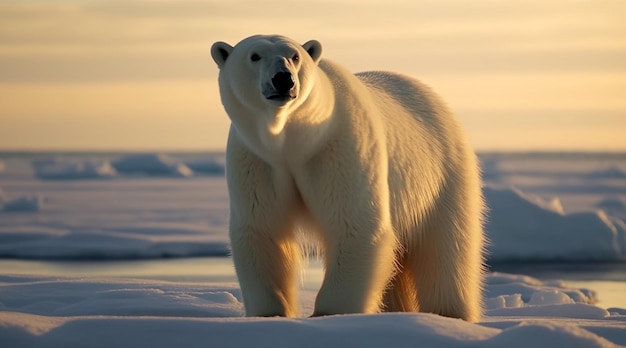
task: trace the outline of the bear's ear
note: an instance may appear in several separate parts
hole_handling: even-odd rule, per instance
[[[320,60],[322,52],[322,47],[320,42],[316,40],[311,40],[302,45],[305,50],[306,50],[316,64]]]
[[[224,42],[215,42],[211,48],[211,53],[212,57],[217,64],[219,68],[222,68],[228,57],[234,48],[228,44]]]

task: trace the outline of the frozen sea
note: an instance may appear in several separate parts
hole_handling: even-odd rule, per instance
[[[170,346],[164,332],[187,333],[187,346],[202,346],[205,341],[221,346],[289,346],[297,341],[307,341],[306,347],[348,341],[344,346],[377,346],[374,338],[395,331],[395,346],[411,346],[417,337],[426,346],[501,346],[520,347],[550,341],[575,347],[626,345],[626,153],[493,153],[480,155],[485,181],[484,193],[491,210],[486,228],[490,239],[486,319],[478,324],[468,324],[421,313],[310,319],[231,319],[243,315],[240,294],[228,252],[228,198],[223,171],[224,157],[222,153],[129,154],[125,153],[0,153],[0,345],[11,347],[90,346]],[[303,280],[302,314],[310,313],[323,272],[320,262],[312,260]],[[250,339],[219,333],[239,330],[250,334]],[[283,341],[270,341],[271,334],[290,331]],[[135,335],[151,336],[137,345]],[[110,338],[94,339],[89,330]]]

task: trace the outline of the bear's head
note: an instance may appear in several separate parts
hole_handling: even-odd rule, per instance
[[[321,57],[322,47],[318,41],[312,40],[302,45],[288,38],[281,36],[267,36],[257,35],[245,39],[233,46],[223,42],[215,42],[211,49],[212,57],[220,69],[219,84],[222,102],[229,116],[234,123],[247,121],[234,119],[251,115],[265,117],[272,133],[281,131],[286,119],[287,110],[292,110],[305,102],[314,85],[317,65]]]

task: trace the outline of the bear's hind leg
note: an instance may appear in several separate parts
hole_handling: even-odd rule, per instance
[[[419,311],[419,307],[417,303],[417,295],[411,267],[406,261],[408,260],[404,256],[399,262],[398,270],[394,277],[390,280],[388,287],[385,291],[383,298],[383,310],[386,312],[415,312]]]
[[[418,248],[413,258],[414,275],[420,311],[439,314],[445,316],[463,319],[470,322],[475,322],[480,319],[482,312],[482,280],[483,276],[482,251],[482,233],[479,221],[463,224],[454,222],[453,214],[449,214],[445,222],[430,226],[423,241],[424,248]]]

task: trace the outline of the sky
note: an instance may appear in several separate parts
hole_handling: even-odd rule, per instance
[[[480,151],[626,151],[626,2],[622,0],[536,0],[514,1],[476,0],[410,1],[391,0],[285,1],[272,0],[256,1],[234,0],[215,1],[75,0],[9,0],[0,2],[0,150],[72,150],[185,151],[224,150],[230,122],[220,103],[217,85],[217,68],[210,55],[210,46],[217,40],[233,44],[253,34],[285,34],[303,43],[313,38],[323,43],[323,56],[345,65],[350,71],[387,70],[408,74],[435,88],[461,120],[474,147]]]

